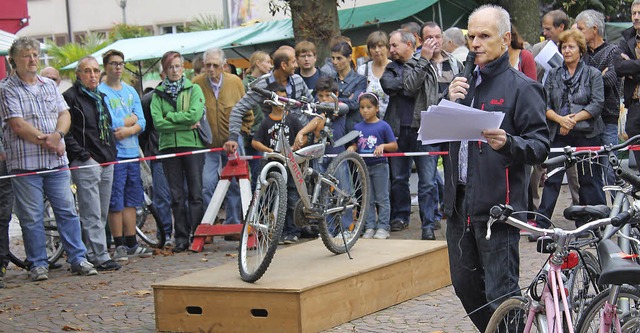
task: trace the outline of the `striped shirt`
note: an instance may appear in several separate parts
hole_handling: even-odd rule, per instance
[[[69,164],[66,154],[59,156],[43,147],[21,138],[8,126],[7,119],[19,117],[45,134],[55,133],[59,114],[69,108],[61,95],[55,82],[39,76],[35,85],[29,85],[24,82],[16,75],[12,75],[0,84],[0,118],[2,122],[4,147],[7,155],[7,167],[9,171],[31,171],[57,168]]]

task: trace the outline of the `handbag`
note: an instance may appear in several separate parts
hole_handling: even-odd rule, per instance
[[[203,111],[203,115],[199,122],[199,125],[196,127],[200,138],[204,145],[207,146],[211,145],[213,141],[211,128],[206,116],[206,106],[205,106]]]

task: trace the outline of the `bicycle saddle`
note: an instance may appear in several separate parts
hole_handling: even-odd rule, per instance
[[[626,284],[635,285],[640,284],[640,265],[632,260],[628,255],[623,253],[616,243],[609,239],[604,239],[598,243],[597,248],[599,258],[601,263],[602,271],[598,280],[598,284],[604,285],[606,284],[619,285]]]
[[[603,205],[587,205],[583,206],[579,205],[575,205],[566,208],[563,213],[564,217],[568,220],[577,222],[584,223],[599,219],[608,217],[610,213],[610,207]]]

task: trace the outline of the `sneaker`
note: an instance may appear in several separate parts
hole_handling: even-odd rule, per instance
[[[369,239],[373,238],[375,233],[376,233],[374,229],[367,229],[363,235],[362,238],[365,239]]]
[[[132,256],[136,256],[136,255],[142,258],[147,258],[152,256],[154,252],[150,249],[146,247],[140,245],[136,245],[135,247],[127,249],[127,255]]]
[[[286,244],[293,244],[297,243],[299,239],[298,236],[294,235],[288,235],[284,237],[283,243]]]
[[[110,271],[119,270],[121,267],[121,265],[115,261],[110,259],[98,265],[95,265],[96,270],[101,271]]]
[[[71,271],[72,273],[84,276],[88,276],[97,275],[97,271],[92,264],[87,261],[83,261],[81,262],[76,264],[72,264],[71,267]]]
[[[340,232],[334,236],[334,239],[341,241],[343,240],[343,236],[344,234],[344,239],[348,242],[353,236],[352,232],[348,231],[343,231],[341,234]]]
[[[171,238],[167,239],[165,243],[165,247],[173,247],[175,244],[175,240],[174,238]]]
[[[405,229],[408,228],[408,223],[405,222],[401,220],[395,220],[390,223],[390,231],[394,232],[395,231],[400,231]]]
[[[126,246],[122,245],[121,245],[117,247],[113,256],[113,260],[118,261],[128,261],[128,256],[127,254],[128,250]]]
[[[530,232],[526,230],[520,230],[520,235],[523,236],[528,236],[532,235],[531,232]],[[537,222],[534,220],[528,220],[527,222],[530,226],[537,227]]]
[[[442,226],[441,224],[441,220],[438,220],[434,222],[434,230],[440,230]]]
[[[372,237],[375,239],[385,239],[389,238],[390,234],[389,231],[388,231],[384,229],[377,229],[377,230],[374,236]]]
[[[39,266],[31,269],[29,273],[30,276],[33,281],[41,281],[48,280],[48,268],[45,266]]]

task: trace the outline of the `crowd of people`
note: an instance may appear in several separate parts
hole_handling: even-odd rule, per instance
[[[143,192],[139,163],[103,164],[142,156],[188,152],[205,148],[224,148],[220,151],[185,155],[151,162],[155,205],[174,253],[187,250],[218,183],[220,169],[227,163],[228,154],[257,155],[275,150],[276,134],[283,127],[293,149],[303,147],[324,124],[310,119],[294,108],[283,123],[282,109],[263,105],[265,97],[247,87],[258,77],[268,76],[256,86],[290,98],[333,103],[332,94],[338,97],[340,111],[331,125],[334,141],[354,129],[360,133],[358,140],[341,147],[327,147],[329,155],[348,150],[376,156],[365,158],[372,184],[363,238],[388,239],[392,232],[408,228],[411,218],[410,178],[414,164],[418,179],[418,206],[422,240],[434,240],[444,214],[453,286],[475,325],[482,331],[503,296],[519,293],[519,231],[507,225],[495,225],[490,242],[485,239],[489,208],[498,203],[508,203],[516,209],[539,212],[529,223],[548,227],[564,174],[558,173],[546,179],[540,164],[548,157],[550,148],[618,143],[618,135],[640,134],[640,72],[636,32],[640,30],[640,0],[631,4],[633,27],[623,32],[620,44],[609,44],[604,37],[604,15],[587,9],[572,20],[561,10],[550,11],[540,20],[546,41],[530,46],[521,39],[504,8],[485,4],[469,16],[467,37],[455,26],[444,31],[436,22],[408,23],[391,32],[375,31],[365,40],[370,60],[357,67],[353,63],[351,41],[343,35],[331,40],[330,59],[319,65],[316,46],[307,40],[269,52],[255,51],[242,78],[230,68],[224,50],[211,48],[192,61],[195,74],[191,79],[186,77],[184,56],[172,50],[161,57],[162,82],[141,96],[123,80],[125,54],[115,49],[103,54],[102,69],[98,60],[88,55],[78,61],[75,84],[62,94],[58,89],[60,74],[50,66],[38,73],[40,45],[31,38],[18,38],[8,51],[13,73],[0,84],[0,110],[2,141],[0,148],[0,175],[56,169],[60,171],[0,180],[0,277],[4,276],[8,249],[8,226],[13,210],[20,222],[32,280],[39,281],[49,279],[43,227],[44,196],[51,201],[72,273],[92,276],[100,270],[117,270],[131,256],[149,256],[153,253],[135,240],[135,209],[142,204]],[[506,115],[500,128],[483,130],[484,141],[426,145],[417,140],[422,111],[444,99]],[[613,182],[613,173],[594,164],[566,170],[575,204],[606,204],[602,186]],[[289,189],[288,213],[281,244],[292,244],[318,233],[312,229],[299,229],[292,220],[297,191]],[[239,185],[234,180],[225,199],[225,216],[220,223],[237,224],[243,221]],[[449,152],[443,159],[444,177],[437,171],[438,157],[431,155],[385,158],[384,152]],[[549,47],[561,54],[562,62],[546,70],[533,58]],[[470,76],[462,76],[469,51],[476,53]],[[261,165],[259,160],[249,163],[253,188]],[[628,110],[626,121],[619,124],[621,99]],[[70,187],[71,181],[77,185],[77,213]],[[316,165],[323,172],[331,160],[325,156]],[[201,134],[204,126],[211,128],[211,137]]]

